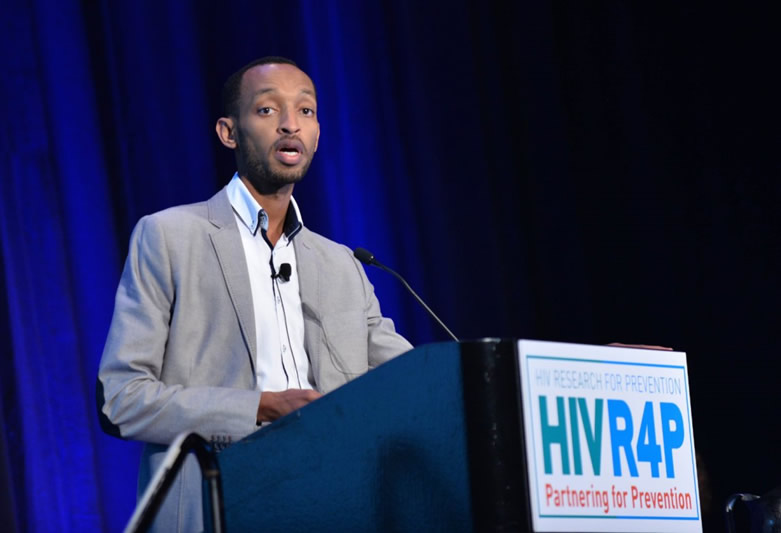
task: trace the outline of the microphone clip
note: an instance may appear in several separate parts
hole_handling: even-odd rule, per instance
[[[280,279],[284,282],[288,282],[290,280],[292,273],[292,266],[288,263],[282,263],[279,267],[279,271],[274,273],[273,268],[273,263],[272,266],[272,276],[271,274],[272,279]]]

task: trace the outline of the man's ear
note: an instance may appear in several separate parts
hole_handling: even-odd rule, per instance
[[[237,147],[236,138],[236,125],[234,119],[230,117],[222,117],[217,120],[216,127],[216,132],[219,139],[223,145],[231,149],[235,149]]]
[[[316,140],[314,148],[314,152],[316,152],[319,145],[320,129],[319,123],[318,126]]]

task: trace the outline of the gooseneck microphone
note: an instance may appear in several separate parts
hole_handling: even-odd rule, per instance
[[[373,265],[391,274],[399,280],[418,302],[434,319],[447,333],[454,341],[459,342],[459,340],[451,331],[418,295],[401,275],[378,261],[372,253],[365,249],[359,247],[354,250],[354,255],[358,260],[367,265]]]

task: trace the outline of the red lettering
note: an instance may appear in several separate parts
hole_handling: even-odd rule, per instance
[[[674,487],[666,491],[650,492],[639,490],[634,484],[631,488],[631,499],[633,508],[638,507],[642,509],[692,509],[692,497],[690,493],[681,493]]]

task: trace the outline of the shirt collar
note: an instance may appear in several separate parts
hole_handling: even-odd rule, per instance
[[[239,177],[236,172],[227,187],[227,194],[232,207],[239,218],[254,236],[259,228],[268,229],[268,216],[252,195]],[[287,240],[291,240],[300,231],[303,226],[301,215],[295,199],[291,196],[291,200],[284,223],[283,230]]]

